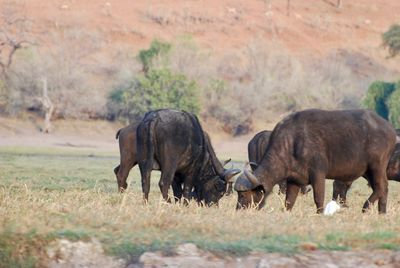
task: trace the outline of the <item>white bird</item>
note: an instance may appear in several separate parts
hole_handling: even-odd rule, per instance
[[[324,210],[324,215],[332,215],[337,211],[340,209],[340,205],[335,201],[333,201],[333,200],[329,202],[326,206]]]

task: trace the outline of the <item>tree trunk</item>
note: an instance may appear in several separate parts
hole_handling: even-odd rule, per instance
[[[337,8],[341,8],[342,6],[342,0],[338,0],[337,3]]]
[[[290,9],[291,5],[290,4],[290,0],[287,0],[287,16],[290,16]]]
[[[43,130],[44,133],[50,133],[51,129],[51,118],[54,110],[54,106],[49,97],[48,96],[47,79],[45,78],[43,78],[43,95],[41,101],[42,101],[43,109],[45,113],[44,125]]]

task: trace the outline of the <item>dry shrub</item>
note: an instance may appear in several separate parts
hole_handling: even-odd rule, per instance
[[[44,41],[38,46],[23,51],[18,54],[12,66],[7,87],[10,92],[8,106],[9,113],[15,114],[26,109],[40,111],[41,107],[38,100],[41,96],[43,84],[43,78],[47,80],[49,96],[55,107],[54,118],[79,118],[83,119],[94,118],[104,118],[106,114],[105,106],[107,93],[111,88],[131,70],[135,70],[133,57],[129,56],[126,48],[117,48],[111,52],[112,56],[105,57],[102,51],[103,47],[102,36],[97,33],[88,33],[76,28],[63,28],[50,33],[48,37],[53,45],[44,47]]]
[[[293,57],[284,49],[252,41],[244,50],[229,52],[224,56],[218,66],[218,76],[225,79],[227,88],[219,98],[210,98],[209,94],[205,94],[206,106],[204,112],[206,116],[216,117],[224,123],[226,128],[233,134],[244,134],[252,128],[252,124],[257,121],[268,122],[276,122],[278,118],[291,112],[311,108],[334,109],[359,107],[358,101],[362,95],[363,89],[359,87],[356,77],[340,58],[332,57],[320,60],[308,60],[309,64]],[[219,112],[214,108],[219,106]],[[243,130],[238,132],[236,128]]]

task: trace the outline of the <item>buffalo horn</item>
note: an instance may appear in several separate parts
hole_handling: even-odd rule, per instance
[[[222,162],[222,166],[224,166],[230,162],[231,160],[231,158],[228,159]]]
[[[224,171],[223,176],[224,180],[228,183],[228,182],[232,182],[233,181],[232,178],[237,174],[241,172],[241,170],[239,169],[228,169]]]
[[[259,186],[261,184],[258,179],[252,172],[247,169],[244,169],[244,173],[246,177],[253,185],[255,187]]]

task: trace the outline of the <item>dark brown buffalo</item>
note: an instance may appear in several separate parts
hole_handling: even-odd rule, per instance
[[[204,132],[196,116],[187,112],[166,109],[148,112],[137,128],[137,152],[142,180],[142,187],[144,195],[144,199],[147,200],[150,188],[150,175],[155,163],[161,168],[161,177],[159,182],[159,186],[164,199],[168,201],[168,190],[173,180],[174,176],[179,176],[183,185],[183,196],[187,201],[190,197],[193,188],[198,201],[203,201],[208,205],[218,203],[219,199],[225,194],[227,183],[241,170],[233,169],[224,169],[222,164],[217,159],[209,138]]]
[[[301,185],[311,184],[313,188],[314,199],[318,214],[322,212],[324,207],[325,187],[325,178],[348,182],[352,181],[361,176],[366,177],[374,191],[364,204],[363,211],[369,208],[371,204],[378,200],[378,209],[380,213],[386,213],[388,186],[386,174],[388,163],[396,142],[396,133],[392,126],[386,121],[370,110],[356,110],[328,111],[313,109],[291,114],[281,121],[273,130],[267,150],[257,168],[252,172],[245,169],[244,173],[238,178],[235,184],[235,189],[238,193],[238,208],[247,207],[254,201],[260,209],[265,203],[265,199],[276,183],[288,178],[286,201],[286,206],[289,210],[293,207]]]
[[[400,143],[396,143],[394,152],[393,153],[390,158],[386,171],[387,176],[388,180],[399,181],[400,181]],[[338,200],[343,206],[347,206],[346,201],[346,199],[347,193],[351,186],[353,182],[344,182],[335,180],[333,183],[333,200]]]
[[[267,148],[272,131],[265,130],[258,133],[252,138],[248,144],[248,157],[250,165],[253,171],[255,170],[257,166],[261,161],[264,154]],[[287,181],[286,180],[282,180],[282,181],[278,183],[279,187],[279,192],[283,194],[286,194]],[[308,186],[302,186],[301,189],[301,194],[305,194],[311,190],[312,189]]]
[[[114,170],[117,179],[118,189],[121,192],[125,191],[127,187],[127,180],[130,170],[137,164],[136,149],[136,130],[138,123],[133,123],[128,126],[120,129],[116,134],[116,137],[119,141],[120,159],[120,163]]]
[[[138,162],[137,158],[136,145],[136,129],[140,122],[136,122],[129,125],[117,131],[116,137],[119,141],[120,159],[120,163],[114,170],[117,179],[118,189],[120,192],[124,192],[127,188],[127,179],[130,171]],[[181,178],[177,177],[172,181],[172,186],[174,197],[180,199],[182,195],[182,189]],[[224,166],[230,162],[230,159],[221,164]],[[154,165],[153,169],[159,170],[158,166]],[[209,136],[205,131],[205,135]],[[232,185],[231,181],[228,185]]]

